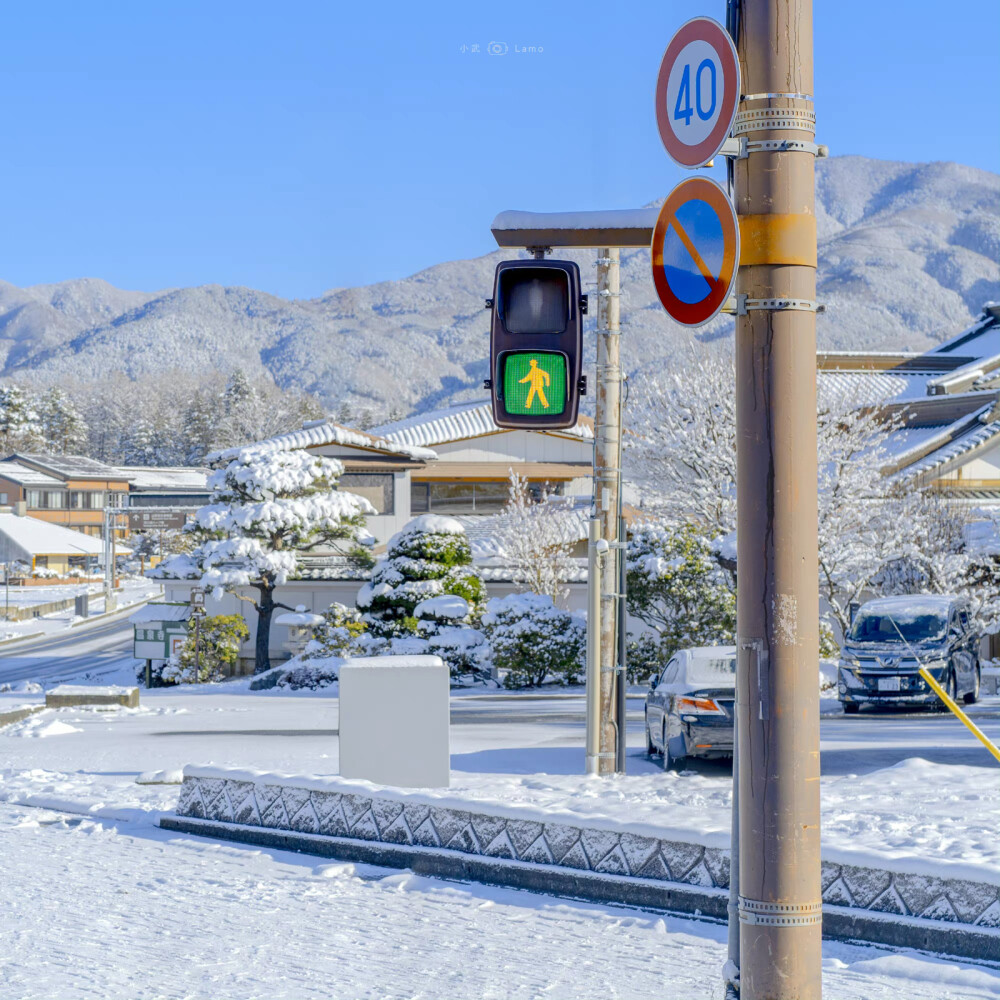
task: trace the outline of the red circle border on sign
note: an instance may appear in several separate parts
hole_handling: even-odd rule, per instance
[[[735,47],[726,29],[712,18],[698,17],[688,21],[680,27],[671,40],[662,59],[655,89],[655,108],[657,124],[661,140],[668,154],[681,166],[695,168],[705,165],[717,154],[732,128],[740,95],[740,67]],[[711,46],[718,54],[723,67],[724,80],[722,109],[716,126],[707,138],[693,146],[682,143],[670,124],[666,98],[667,87],[671,69],[681,50],[690,42],[700,39]],[[730,78],[735,81],[735,85],[727,89]]]
[[[651,260],[654,284],[662,306],[675,321],[686,326],[701,326],[715,317],[728,299],[734,285],[738,268],[740,247],[738,221],[732,204],[723,189],[713,180],[703,177],[693,177],[683,181],[673,189],[660,210],[653,232],[651,244]],[[692,199],[704,200],[717,212],[723,229],[724,249],[721,272],[710,294],[698,303],[685,303],[675,296],[663,272],[663,246],[669,224],[679,206]]]

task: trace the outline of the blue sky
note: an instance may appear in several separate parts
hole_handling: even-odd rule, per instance
[[[142,290],[208,283],[247,285],[287,297],[314,297],[326,289],[397,278],[439,262],[492,251],[489,222],[501,208],[557,210],[638,206],[666,194],[683,173],[668,160],[656,133],[652,96],[659,60],[674,29],[693,15],[725,16],[722,0],[618,3],[245,3],[55,3],[6,5],[0,80],[4,101],[0,188],[6,193],[0,247],[0,279],[23,285],[87,276]],[[1000,170],[1000,118],[996,85],[988,69],[1000,28],[998,0],[964,0],[947,8],[929,1],[815,0],[818,136],[833,152],[912,161],[953,160],[995,171]]]

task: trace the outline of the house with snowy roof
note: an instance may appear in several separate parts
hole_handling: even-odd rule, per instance
[[[817,356],[818,377],[826,387],[836,386],[860,400],[867,398],[895,416],[901,425],[892,431],[885,446],[889,457],[883,470],[886,475],[902,478],[917,488],[930,488],[941,492],[951,501],[982,507],[1000,507],[1000,303],[987,303],[973,325],[924,354],[880,354],[828,353]]]

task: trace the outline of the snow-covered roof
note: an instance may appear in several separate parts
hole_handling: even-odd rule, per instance
[[[491,405],[489,399],[455,404],[449,407],[420,414],[376,427],[375,431],[394,444],[413,447],[431,447],[435,445],[504,432],[493,420]],[[549,433],[586,440],[593,440],[593,421],[582,415],[574,427],[564,430],[537,433]]]
[[[908,479],[920,476],[925,478],[934,473],[941,473],[956,460],[991,443],[1000,436],[1000,421],[988,419],[994,408],[991,404],[950,424],[927,427],[903,428],[890,433],[884,446],[891,457],[891,466],[897,470],[895,474]]]
[[[22,551],[26,556],[57,554],[62,555],[99,555],[103,553],[103,540],[58,525],[27,516],[20,516],[10,513],[0,513],[0,535]]]
[[[151,622],[168,621],[186,621],[190,619],[192,609],[190,605],[185,603],[149,603],[140,608],[130,616],[129,622],[134,625],[143,625]]]
[[[893,402],[918,399],[928,396],[928,384],[942,376],[943,372],[899,369],[880,370],[818,371],[817,376],[818,384],[825,391],[859,404]]]
[[[55,455],[21,452],[10,456],[14,460],[33,465],[64,479],[96,479],[118,481],[126,478],[119,469],[85,456],[75,455]]]
[[[406,442],[392,440],[373,434],[344,427],[331,421],[309,421],[299,430],[288,432],[257,442],[214,452],[206,456],[206,461],[214,463],[234,460],[244,450],[249,448],[262,451],[289,451],[327,445],[336,445],[421,460],[433,460],[438,456],[427,448],[412,446]]]
[[[942,343],[927,353],[930,358],[936,355],[958,354],[976,358],[986,358],[1000,354],[1000,320],[996,314],[997,308],[996,303],[987,303],[983,311],[972,325],[953,338]]]
[[[130,482],[130,491],[153,490],[207,490],[207,480],[210,470],[204,468],[172,467],[120,466],[119,469]]]
[[[48,475],[36,469],[28,467],[9,459],[0,461],[0,476],[9,480],[25,486],[37,486],[49,488],[64,488],[64,481]]]

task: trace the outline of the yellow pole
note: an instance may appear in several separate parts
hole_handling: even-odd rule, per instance
[[[956,704],[925,667],[919,666],[919,674],[944,703],[983,744],[990,753],[1000,762],[1000,750],[988,738],[971,720],[961,708]]]

